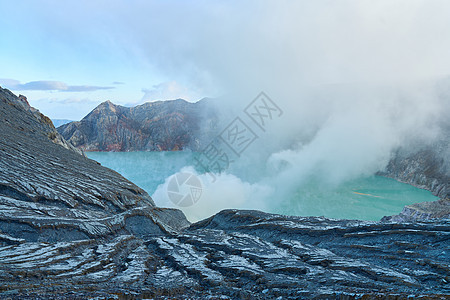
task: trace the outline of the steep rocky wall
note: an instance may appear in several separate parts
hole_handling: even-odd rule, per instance
[[[380,174],[412,185],[421,188],[429,190],[435,195],[441,198],[450,198],[450,169],[448,165],[450,161],[450,152],[448,157],[438,153],[435,147],[426,147],[428,148],[412,153],[407,153],[400,150],[398,151],[388,165],[385,171]],[[450,145],[448,141],[444,142],[439,147],[450,149]]]
[[[434,141],[432,145],[421,145],[415,149],[398,149],[384,171],[378,174],[430,191],[441,199],[437,201],[418,203],[411,205],[405,207],[399,215],[384,218],[383,220],[392,220],[400,222],[406,222],[418,220],[426,220],[434,218],[450,218],[450,126],[442,126],[442,130],[439,137]]]

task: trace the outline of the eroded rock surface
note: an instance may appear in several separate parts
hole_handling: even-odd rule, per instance
[[[102,241],[91,239],[50,243],[11,241],[9,246],[0,247],[0,287],[4,290],[13,289],[17,295],[55,292],[61,295],[69,291],[75,295],[97,295],[172,298],[184,298],[188,297],[233,299],[276,298],[281,296],[285,299],[312,298],[333,298],[340,297],[374,299],[378,297],[398,299],[422,295],[429,299],[443,299],[450,294],[450,258],[449,247],[450,223],[446,221],[419,223],[382,223],[279,216],[253,211],[227,210],[177,233],[155,232],[146,236],[116,235]]]

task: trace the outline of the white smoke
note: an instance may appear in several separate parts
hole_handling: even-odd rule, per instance
[[[200,174],[192,167],[185,167],[180,170],[180,173],[188,173],[193,174],[199,178],[202,183],[202,193],[198,202],[191,206],[181,208],[191,222],[195,222],[212,215],[223,209],[232,209],[234,208],[268,210],[267,203],[264,201],[272,196],[273,188],[259,184],[253,184],[243,181],[235,175],[225,173],[212,175],[208,174]],[[166,178],[164,184],[160,185],[151,197],[156,200],[158,206],[180,208],[169,200],[167,188],[170,179],[178,173]]]
[[[448,107],[448,101],[438,93],[437,80],[448,75],[450,68],[450,56],[447,51],[450,46],[450,10],[445,10],[439,5],[450,6],[446,2],[406,1],[343,1],[337,3],[326,1],[293,2],[275,1],[244,3],[195,8],[195,21],[188,14],[185,20],[192,23],[187,27],[188,46],[174,47],[169,42],[167,57],[175,58],[169,68],[187,67],[186,72],[197,72],[201,83],[202,74],[214,79],[214,84],[227,93],[220,105],[233,107],[235,116],[263,89],[284,111],[283,116],[269,125],[266,133],[262,134],[230,168],[227,175],[210,188],[216,191],[191,208],[200,216],[205,217],[226,207],[242,208],[246,207],[261,208],[279,205],[297,188],[312,178],[322,183],[318,186],[337,186],[346,181],[373,174],[386,166],[394,150],[401,146],[429,143],[439,134],[439,123]],[[258,193],[251,192],[254,188],[270,192]],[[448,81],[443,80],[440,85],[448,85]],[[189,216],[192,211],[184,210]]]
[[[198,220],[209,216],[225,208],[241,208],[274,211],[280,206],[292,205],[287,203],[300,187],[314,182],[318,189],[330,189],[337,188],[343,183],[374,174],[378,171],[383,170],[398,147],[409,147],[431,143],[439,134],[439,127],[443,114],[441,109],[445,108],[446,99],[438,96],[434,84],[422,84],[414,86],[376,87],[354,87],[327,91],[324,99],[322,95],[313,96],[316,102],[308,105],[309,97],[300,98],[298,106],[281,107],[286,112],[277,120],[273,120],[267,127],[268,131],[260,134],[258,139],[238,158],[229,167],[224,174],[213,174],[218,177],[216,182],[211,183],[210,175],[196,173],[191,167],[190,172],[194,173],[205,183],[204,194],[198,203],[188,208],[181,208],[191,220]],[[159,206],[174,206],[168,201],[165,186],[160,186],[153,197]],[[296,210],[301,212],[303,203],[298,201]]]

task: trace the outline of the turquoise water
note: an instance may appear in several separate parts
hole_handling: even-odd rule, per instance
[[[331,189],[316,183],[310,183],[303,187],[297,190],[289,201],[285,202],[273,212],[294,215],[300,215],[305,211],[308,215],[317,216],[325,216],[331,218],[339,218],[369,220],[379,220],[384,216],[397,214],[402,210],[405,205],[421,202],[438,200],[431,192],[408,185],[389,178],[378,176],[372,176],[351,180]]]
[[[247,208],[262,209],[268,212],[290,215],[311,216],[323,216],[331,218],[338,218],[368,220],[378,220],[384,216],[398,214],[405,205],[427,201],[433,201],[438,198],[427,191],[391,179],[378,176],[369,176],[347,181],[337,186],[331,187],[322,183],[311,180],[288,193],[277,193],[274,187],[275,193],[255,204],[255,201],[249,201],[248,206],[241,204],[237,207],[226,207],[227,198],[220,200],[225,203],[217,204],[217,211],[224,208]],[[193,165],[193,159],[196,153],[188,152],[89,152],[87,156],[118,172],[145,190],[151,195],[164,183],[166,179],[186,166]],[[216,211],[199,211],[204,208],[200,205],[193,208],[197,210],[195,219],[207,217]],[[167,206],[158,199],[154,196],[156,205]],[[252,181],[247,175],[244,182]],[[189,217],[190,211],[185,211]],[[236,189],[235,185],[229,188]],[[242,185],[248,187],[247,183]]]
[[[177,172],[183,167],[191,163],[195,154],[191,152],[143,152],[86,152],[88,157],[97,161],[103,165],[116,171],[126,178],[145,190],[152,196],[159,184],[163,184],[166,178]]]

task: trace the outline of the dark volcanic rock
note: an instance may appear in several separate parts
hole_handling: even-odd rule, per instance
[[[80,299],[91,298],[159,298],[245,299],[352,298],[377,299],[383,298],[402,299],[421,296],[427,299],[444,299],[450,295],[450,224],[447,219],[413,223],[371,222],[281,216],[254,211],[226,210],[195,224],[190,225],[179,210],[156,208],[146,193],[116,173],[83,156],[48,134],[54,132],[53,126],[42,117],[21,104],[21,100],[6,90],[0,91],[0,297],[25,299],[68,298]]]
[[[253,211],[227,210],[177,233],[154,232],[146,236],[118,235],[102,242],[90,239],[69,242],[49,243],[22,242],[11,246],[0,248],[1,289],[12,289],[28,295],[64,294],[68,291],[80,296],[115,296],[146,298],[184,298],[262,299],[282,297],[287,299],[310,298],[378,299],[382,298],[405,299],[422,295],[427,299],[444,299],[449,295],[450,261],[449,245],[450,223],[446,221],[401,224],[337,220],[280,216]]]
[[[188,148],[192,150],[198,150],[203,147],[205,142],[209,142],[212,136],[209,129],[205,124],[216,118],[214,109],[208,98],[195,103],[190,103],[182,99],[178,100],[151,102],[134,107],[125,107],[113,104],[109,101],[103,102],[84,118],[80,121],[63,125],[57,129],[64,137],[76,147],[88,151],[163,151],[180,150]]]

